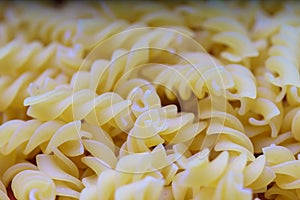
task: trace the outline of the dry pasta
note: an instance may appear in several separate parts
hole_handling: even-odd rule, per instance
[[[61,1],[25,2],[0,2],[0,200],[16,199],[20,200],[45,199],[54,200],[89,199],[114,200],[187,200],[191,199],[238,200],[300,200],[300,88],[300,20],[300,3],[296,1],[273,2],[269,1],[129,1],[125,2],[101,1],[72,2],[65,0]]]
[[[17,75],[23,72],[33,71],[40,72],[45,69],[51,68],[54,66],[68,73],[72,73],[74,69],[79,68],[82,61],[83,51],[82,47],[80,45],[76,45],[73,47],[69,47],[56,43],[52,43],[46,46],[44,46],[41,42],[37,41],[32,42],[28,43],[19,37],[10,42],[5,44],[0,47],[1,61],[1,69],[0,67],[1,74]]]

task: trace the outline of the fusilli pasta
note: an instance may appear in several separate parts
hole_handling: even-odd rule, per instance
[[[276,2],[268,1],[185,1],[165,2],[161,1],[125,2],[102,1],[72,2],[66,0],[62,1],[25,2],[15,1],[0,2],[0,200],[12,199],[25,200],[30,199],[69,200],[74,199],[87,200],[91,199],[112,200],[170,200],[201,199],[228,200],[267,200],[300,199],[300,125],[300,81],[299,73],[300,57],[300,3],[291,1]]]

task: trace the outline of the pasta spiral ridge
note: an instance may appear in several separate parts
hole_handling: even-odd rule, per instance
[[[162,172],[155,170],[156,166],[155,167],[154,163],[160,164],[155,161],[164,151],[162,146],[158,146],[151,152],[139,153],[135,153],[123,156],[116,163],[115,169],[104,169],[97,177],[93,176],[88,177],[84,178],[85,186],[81,194],[80,199],[89,199],[96,196],[102,199],[108,199],[112,198],[119,199],[138,199],[142,198],[149,199],[159,199],[160,195],[161,195],[164,184],[163,176]],[[156,192],[152,195],[149,195],[150,190],[155,184],[159,184],[159,189],[154,191]],[[140,184],[144,186],[142,188],[138,187],[141,193],[135,193],[135,186]],[[162,162],[168,162],[166,156]],[[136,159],[132,160],[133,156]],[[114,185],[114,187],[110,186]]]
[[[191,143],[196,136],[201,133],[201,131],[205,129],[207,125],[206,122],[197,121],[195,115],[192,113],[185,113],[177,114],[177,108],[174,104],[166,107],[152,109],[141,114],[137,119],[134,126],[128,134],[128,138],[120,150],[128,153],[141,152],[145,152],[149,151],[149,148],[162,144],[175,144],[183,142]]]
[[[9,200],[9,197],[8,197],[6,188],[0,180],[0,199],[7,200]]]
[[[58,148],[59,146],[66,155],[73,156],[82,154],[84,150],[82,144],[82,137],[88,138],[92,135],[84,131],[79,131],[81,125],[80,121],[76,121],[68,123],[56,120],[56,121],[43,122],[38,120],[31,120],[27,121],[17,120],[12,120],[7,122],[6,122],[0,126],[1,148],[1,152],[3,155],[7,155],[14,151],[18,149],[27,155],[37,148],[39,147],[42,151],[48,154],[52,152],[53,148]]]
[[[35,2],[0,2],[0,178],[0,199],[51,199],[63,200],[78,199],[157,200],[214,199],[295,200],[300,199],[300,125],[300,78],[299,74],[300,36],[300,3],[289,1],[278,2],[268,1],[224,1],[122,2],[103,1],[82,2],[57,1]]]
[[[170,99],[179,98],[183,100],[189,100],[193,95],[200,99],[204,97],[208,92],[208,94],[212,93],[218,96],[225,95],[224,89],[225,90],[233,86],[233,81],[231,76],[229,72],[222,66],[215,66],[215,63],[207,58],[207,54],[198,53],[190,56],[198,56],[209,60],[196,63],[186,64],[168,65],[164,66],[158,65],[151,66],[145,69],[142,69],[144,74],[147,76],[148,72],[153,71],[157,74],[155,78],[149,76],[147,78],[156,83],[158,83],[164,86],[163,90],[165,90],[166,96]],[[177,77],[173,79],[171,77]],[[167,92],[172,91],[173,93]],[[176,96],[173,94],[175,92]]]
[[[91,90],[87,89],[83,89],[76,92],[75,93],[69,85],[61,85],[50,91],[39,95],[26,98],[23,105],[29,105],[27,114],[41,120],[53,120],[59,118],[69,122],[76,120],[85,120],[91,124],[103,126],[105,124],[110,123],[114,124],[113,119],[122,130],[127,128],[126,120],[122,121],[123,118],[128,116],[128,112],[121,112],[128,109],[131,104],[131,100],[125,100],[117,94],[112,92],[108,92],[101,95],[98,95]],[[46,116],[45,113],[49,113]]]
[[[40,72],[52,66],[56,66],[58,68],[70,73],[70,71],[74,65],[80,66],[82,59],[81,60],[82,53],[80,45],[77,45],[72,48],[68,48],[58,44],[52,43],[44,47],[40,42],[36,41],[29,43],[27,43],[22,39],[17,38],[0,48],[0,62],[1,66],[0,71],[3,74],[18,75],[15,73],[20,73],[28,71],[35,71]]]
[[[254,57],[258,56],[258,52],[256,48],[252,42],[245,29],[239,22],[231,18],[223,17],[214,17],[216,18],[211,18],[205,21],[202,26],[207,29],[216,32],[212,39],[214,42],[223,44],[228,46],[228,50],[222,51],[220,55],[225,59],[234,62],[240,62],[247,58]]]
[[[53,200],[55,199],[55,194],[56,194],[54,182],[48,177],[45,174],[38,171],[30,170],[25,170],[16,175],[13,180],[12,184],[12,188],[14,192],[14,195],[19,199],[26,198],[28,199],[33,198],[37,198]],[[39,187],[42,185],[44,187]]]
[[[273,145],[270,146],[265,148],[264,147],[263,151],[269,164],[271,169],[276,175],[275,181],[276,185],[275,185],[266,192],[266,196],[271,197],[276,194],[279,196],[285,197],[291,199],[299,199],[299,194],[297,190],[299,190],[299,173],[297,169],[300,163],[298,155],[296,159],[291,150],[285,147]],[[287,189],[291,192],[288,193],[284,192],[283,189]]]
[[[67,157],[61,152],[55,148],[54,150],[54,154],[52,155],[41,154],[37,155],[36,160],[38,169],[43,173],[47,175],[55,183],[56,195],[63,197],[79,198],[80,194],[78,193],[83,189],[83,185],[80,179],[79,175],[79,170],[76,165],[72,161],[72,160]]]
[[[17,32],[23,29],[26,40],[29,41],[38,40],[45,44],[50,44],[53,40],[67,46],[71,46],[75,44],[73,40],[74,40],[75,35],[78,31],[78,21],[82,18],[98,17],[101,15],[96,8],[89,5],[77,2],[73,4],[67,3],[69,5],[63,7],[59,9],[59,13],[64,15],[61,17],[55,9],[46,9],[42,4],[36,3],[31,3],[19,5],[17,7],[11,6],[7,6],[10,13],[5,15],[5,19],[15,32]],[[61,23],[57,23],[58,20]]]
[[[267,72],[266,76],[270,82],[276,86],[281,88],[281,92],[277,95],[276,101],[281,101],[285,94],[293,91],[292,87],[293,88],[297,88],[300,86],[299,65],[300,62],[298,57],[300,50],[299,45],[294,44],[300,44],[300,38],[298,32],[294,27],[286,25],[282,25],[278,34],[274,35],[272,38],[272,42],[273,46],[269,50],[270,57],[266,61],[266,66],[271,72]],[[290,103],[294,104],[298,101],[295,102],[296,99],[291,96],[296,95],[292,93],[288,95]],[[271,74],[276,72],[278,76]]]
[[[38,74],[34,72],[27,72],[23,73],[16,77],[11,75],[2,75],[0,79],[0,93],[4,98],[1,102],[0,111],[3,111],[7,109],[20,109],[23,107],[19,105],[22,104],[25,98],[29,97],[29,92],[27,89],[31,87],[27,85],[33,84],[38,85],[42,84],[42,82],[45,82],[45,79],[53,77],[53,81],[59,83],[63,83],[67,78],[64,74],[60,74],[58,71],[60,70],[51,69],[47,69],[40,74]],[[45,83],[48,84],[49,82]]]
[[[232,198],[235,196],[242,199],[251,199],[251,193],[248,187],[258,192],[267,190],[267,185],[274,180],[275,176],[271,168],[267,166],[266,160],[264,156],[260,156],[249,163],[247,163],[247,154],[242,154],[230,158],[228,152],[224,151],[211,161],[208,158],[209,154],[207,149],[206,149],[188,158],[182,157],[178,163],[185,170],[177,174],[172,184],[175,199],[194,198],[207,198],[212,197],[213,199],[228,198]],[[226,184],[229,184],[235,188],[235,193],[229,192],[225,189],[229,186]],[[206,177],[204,181],[199,181],[198,175],[200,177]],[[214,172],[210,171],[214,168]],[[230,180],[232,178],[235,180]]]
[[[117,181],[118,175],[115,171],[107,170],[101,174],[97,180],[96,184],[86,187],[82,192],[80,196],[81,200],[89,199],[99,197],[104,200],[112,198],[120,200],[123,199],[133,199],[137,200],[142,198],[143,199],[159,199],[161,192],[163,188],[163,180],[155,177],[147,176],[143,179],[130,183],[119,186],[116,188],[112,187]],[[107,191],[105,192],[98,192],[100,191]],[[140,192],[137,192],[137,188],[138,190]]]

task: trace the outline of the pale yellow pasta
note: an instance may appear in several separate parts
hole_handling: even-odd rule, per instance
[[[223,89],[227,89],[233,86],[233,81],[230,73],[222,66],[214,66],[214,63],[208,63],[204,62],[204,64],[200,63],[190,64],[185,65],[165,66],[157,65],[159,66],[152,66],[147,69],[143,70],[146,75],[150,71],[155,71],[159,73],[155,78],[151,77],[147,78],[163,86],[166,91],[167,98],[171,99],[175,99],[176,97],[173,93],[178,94],[177,98],[184,100],[188,100],[191,96],[195,96],[202,99],[205,95],[205,93],[216,93],[218,96],[224,93]],[[193,56],[199,56],[198,54]],[[174,79],[170,78],[174,76]],[[167,91],[172,91],[172,93]]]
[[[242,185],[247,186],[257,192],[265,192],[268,184],[273,181],[275,176],[273,171],[268,167],[266,165],[265,157],[261,156],[249,164],[247,166],[247,156],[244,154],[229,160],[229,154],[224,152],[212,161],[209,163],[207,159],[208,153],[209,152],[205,151],[201,153],[203,154],[195,155],[193,160],[186,162],[187,166],[187,170],[183,173],[178,174],[178,179],[188,179],[185,181],[179,181],[185,185],[176,185],[179,180],[175,179],[173,183],[173,187],[178,187],[178,192],[184,192],[175,194],[180,198],[184,198],[185,197],[180,195],[188,195],[188,187],[192,187],[195,191],[194,198],[207,198],[213,195],[215,199],[219,199],[234,198],[235,194],[237,199],[247,199],[251,197],[250,191],[242,188]],[[234,177],[237,178],[234,186],[238,188],[235,189],[236,194],[228,193],[224,187],[228,187],[225,182]],[[199,184],[201,179],[204,187],[194,188],[195,184]],[[210,172],[213,167],[214,172]],[[206,181],[211,179],[213,180],[206,182]],[[207,177],[206,178],[202,180],[203,177]],[[192,183],[188,184],[190,180]],[[197,176],[201,176],[198,179]]]
[[[148,198],[159,199],[164,184],[163,175],[159,172],[155,172],[152,163],[158,161],[156,160],[151,161],[152,156],[155,156],[148,153],[143,153],[141,154],[132,154],[122,157],[118,162],[115,169],[108,169],[99,174],[97,181],[90,182],[86,182],[86,187],[81,194],[80,199],[91,199],[95,198],[108,199],[112,198],[116,199],[120,199],[124,198],[129,199],[146,199]],[[155,186],[155,193],[153,193],[153,196],[148,193],[153,190],[154,184],[160,187],[159,191]],[[140,193],[134,191],[138,189],[144,191]],[[137,185],[143,185],[142,188],[139,188],[136,188]]]
[[[40,171],[44,173],[50,178],[52,179],[54,183],[58,182],[58,186],[61,191],[56,195],[63,196],[69,196],[77,198],[79,197],[79,191],[83,190],[83,185],[81,181],[76,177],[76,170],[78,170],[76,166],[74,166],[75,171],[70,171],[70,169],[68,171],[63,168],[69,168],[71,167],[67,165],[70,164],[61,162],[66,160],[59,160],[61,159],[55,156],[57,155],[38,155],[36,159],[37,161],[37,165]],[[73,192],[68,191],[68,189],[72,191],[73,189]],[[68,173],[68,172],[72,172],[73,173]],[[71,160],[70,163],[72,163]]]
[[[108,169],[115,168],[117,163],[117,158],[113,151],[103,143],[93,140],[83,140],[85,148],[89,153],[90,151],[91,156],[87,156],[82,158],[82,162],[86,164],[89,167],[98,175],[100,175],[103,171]]]
[[[143,114],[138,117],[133,128],[130,130],[127,141],[125,142],[123,147],[126,147],[127,152],[139,152],[148,151],[148,148],[156,146],[165,143],[174,144],[182,142],[188,142],[193,140],[206,126],[206,122],[193,123],[195,116],[191,113],[184,113],[180,115],[177,114],[177,110],[175,106],[161,107],[163,108],[152,109],[143,113]]]
[[[74,37],[75,41],[84,45],[84,47],[88,49],[92,49],[95,45],[95,42],[99,42],[103,41],[113,35],[120,32],[122,30],[126,30],[126,28],[130,25],[123,20],[113,21],[115,22],[111,23],[108,21],[98,22],[95,20],[91,19],[87,19],[85,20],[81,20],[78,25],[79,27],[79,34]]]
[[[268,162],[271,167],[272,170],[276,173],[276,177],[275,179],[276,185],[275,185],[270,189],[266,193],[267,196],[274,194],[279,194],[279,196],[288,196],[286,197],[292,199],[296,199],[298,198],[298,194],[292,192],[291,189],[298,189],[297,184],[299,184],[298,175],[298,171],[297,169],[299,164],[299,160],[296,160],[291,151],[287,148],[279,146],[272,145],[269,147],[267,147],[263,149],[265,155]],[[283,189],[287,189],[291,191],[291,192],[289,192]]]
[[[95,7],[93,9],[92,5],[83,4],[79,2],[72,4],[68,3],[68,6],[59,9],[64,16],[57,15],[56,9],[48,9],[41,4],[33,3],[23,4],[15,6],[8,7],[10,14],[7,18],[8,22],[13,28],[16,32],[25,28],[25,38],[28,40],[34,40],[38,39],[45,43],[50,43],[56,41],[63,43],[65,45],[73,45],[74,37],[78,31],[78,26],[77,20],[81,18],[92,17],[100,17],[100,14]],[[61,23],[57,24],[58,19]]]
[[[275,85],[281,88],[281,92],[278,96],[276,100],[279,101],[283,98],[289,87],[299,87],[300,83],[299,71],[298,70],[299,64],[299,60],[298,55],[300,51],[299,46],[294,44],[299,44],[300,40],[299,34],[297,30],[293,26],[282,25],[279,33],[272,37],[272,41],[273,45],[269,50],[270,56],[266,62],[266,66],[271,72],[266,73],[266,77]],[[295,100],[291,99],[291,104],[295,104]],[[271,73],[278,73],[275,76]],[[291,95],[288,96],[291,97]]]
[[[118,188],[115,194],[114,199],[119,200],[128,200],[132,199],[136,200],[143,199],[147,200],[148,199],[159,199],[163,186],[164,182],[162,179],[158,179],[150,177],[146,177],[146,178],[140,181],[137,181],[133,183]]]
[[[81,125],[80,121],[78,121],[67,123],[60,121],[52,121],[44,122],[36,120],[23,121],[21,120],[12,120],[5,123],[0,127],[1,149],[1,155],[5,156],[9,155],[13,152],[21,151],[25,156],[32,156],[32,152],[35,156],[38,152],[38,150],[42,150],[44,153],[48,154],[52,153],[55,148],[60,148],[62,152],[66,155],[71,156],[76,156],[81,155],[84,151],[83,143],[82,142],[82,138],[94,138],[96,141],[100,135],[93,137],[94,134],[88,132],[89,129],[85,130],[81,129]],[[108,144],[110,141],[107,135],[103,132],[102,136],[106,136],[107,139],[103,138],[100,140]],[[101,131],[101,129],[97,129],[95,130]]]
[[[1,74],[10,74],[17,75],[23,72],[30,71],[36,71],[40,72],[45,69],[53,67],[61,69],[68,73],[72,73],[79,68],[82,61],[82,49],[80,45],[76,45],[73,47],[66,47],[60,44],[54,43],[45,46],[40,42],[36,41],[29,43],[25,41],[21,38],[16,38],[5,45],[0,47],[0,62],[1,66],[0,70]],[[26,48],[26,50],[23,49]]]
[[[251,98],[249,99],[255,99],[257,96],[256,82],[255,78],[251,72],[250,70],[249,70],[245,67],[241,65],[235,64],[230,64],[232,65],[227,65],[225,66],[226,70],[228,70],[234,82],[234,86],[231,88],[229,90],[226,97],[230,100],[240,100],[241,102],[241,106],[242,108],[246,102],[247,104],[247,101],[243,99]],[[233,92],[229,91],[233,89]]]
[[[47,69],[40,74],[29,72],[22,73],[18,76],[4,75],[0,78],[0,86],[1,84],[0,92],[4,99],[1,102],[0,111],[4,111],[10,109],[25,109],[21,105],[26,97],[28,97],[31,92],[29,89],[33,87],[32,85],[36,86],[35,90],[43,90],[42,87],[51,87],[47,79],[53,78],[55,77],[54,81],[57,81],[57,84],[65,82],[68,78],[62,73],[58,73],[58,70],[54,69]]]
[[[27,162],[24,161],[16,164],[7,169],[3,174],[1,178],[3,180],[3,184],[7,187],[14,177],[19,173],[25,170],[37,170],[37,167],[31,163]]]
[[[35,117],[42,120],[48,120],[60,118],[68,121],[85,119],[90,123],[95,124],[102,125],[109,122],[113,118],[120,120],[116,123],[120,126],[127,126],[120,119],[124,115],[119,115],[122,110],[127,109],[131,105],[131,101],[122,99],[118,94],[114,93],[105,93],[99,96],[91,90],[87,89],[84,89],[74,93],[71,87],[67,85],[61,85],[46,93],[31,97],[28,98],[24,101],[26,105],[31,105],[28,111],[28,115]],[[49,113],[46,117],[45,113]],[[103,118],[103,114],[107,116]],[[43,111],[40,109],[46,109]]]
[[[55,186],[54,182],[45,174],[41,172],[33,170],[26,170],[17,174],[14,178],[12,182],[12,189],[17,199],[47,199],[54,200],[56,195]]]
[[[9,200],[9,197],[7,195],[6,187],[4,186],[2,182],[0,182],[0,199],[5,200]]]
[[[134,200],[200,200],[204,199],[225,200],[271,200],[300,199],[300,106],[300,78],[299,74],[300,60],[300,3],[295,1],[272,2],[274,1],[131,1],[125,2],[101,1],[73,2],[69,1],[11,2],[0,2],[0,200],[46,199],[69,200],[73,199]]]
[[[233,155],[237,153],[239,154],[242,153],[246,154],[249,160],[254,160],[255,158],[253,155],[253,146],[250,139],[240,131],[230,127],[224,126],[221,124],[217,122],[210,124],[207,130],[207,137],[213,136],[217,134],[220,134],[219,138],[214,140],[216,140],[215,149],[217,151],[228,151],[233,153]]]
[[[228,46],[228,50],[221,52],[221,57],[230,61],[235,62],[239,62],[245,59],[245,58],[258,56],[258,52],[256,48],[247,35],[245,29],[239,22],[234,20],[235,19],[220,17],[211,18],[204,22],[203,25],[206,29],[211,30],[217,32],[212,39],[214,42],[223,44]]]
[[[298,17],[296,13],[291,11],[292,7],[287,5],[286,5],[284,11],[280,12],[273,17],[268,16],[268,14],[262,11],[258,12],[253,30],[253,37],[258,38],[268,38],[270,37],[277,32],[281,25],[287,24],[292,25],[299,25],[299,22],[297,18]]]

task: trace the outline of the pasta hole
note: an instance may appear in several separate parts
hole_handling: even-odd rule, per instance
[[[159,87],[157,92],[161,100],[161,105],[163,106],[172,105],[176,105],[178,113],[179,112],[181,112],[181,108],[178,98],[177,98],[175,93],[167,88],[164,87],[163,89],[160,88]],[[167,91],[172,94],[172,95],[176,97],[173,99],[168,98],[165,91]]]
[[[36,160],[36,159],[37,158],[34,157],[26,159],[27,161],[35,165],[37,165]]]
[[[7,194],[10,200],[17,200],[16,197],[15,197],[11,187],[11,182],[7,188]]]
[[[230,103],[234,109],[236,108],[240,108],[241,106],[241,104],[239,100],[232,100],[234,101],[230,101]]]
[[[238,92],[239,91],[235,88],[232,88],[228,89],[229,92],[233,94],[237,94]]]
[[[255,119],[260,121],[264,120],[264,116],[261,114],[257,114],[255,118]]]
[[[225,45],[221,44],[215,44],[212,46],[213,48],[208,50],[208,53],[214,56],[219,56],[221,53],[222,52],[227,48]]]
[[[260,156],[261,155],[263,154],[261,153],[255,153],[254,155],[256,158]]]
[[[277,72],[276,71],[272,72],[272,73],[275,78],[279,78],[280,76],[281,75]]]

